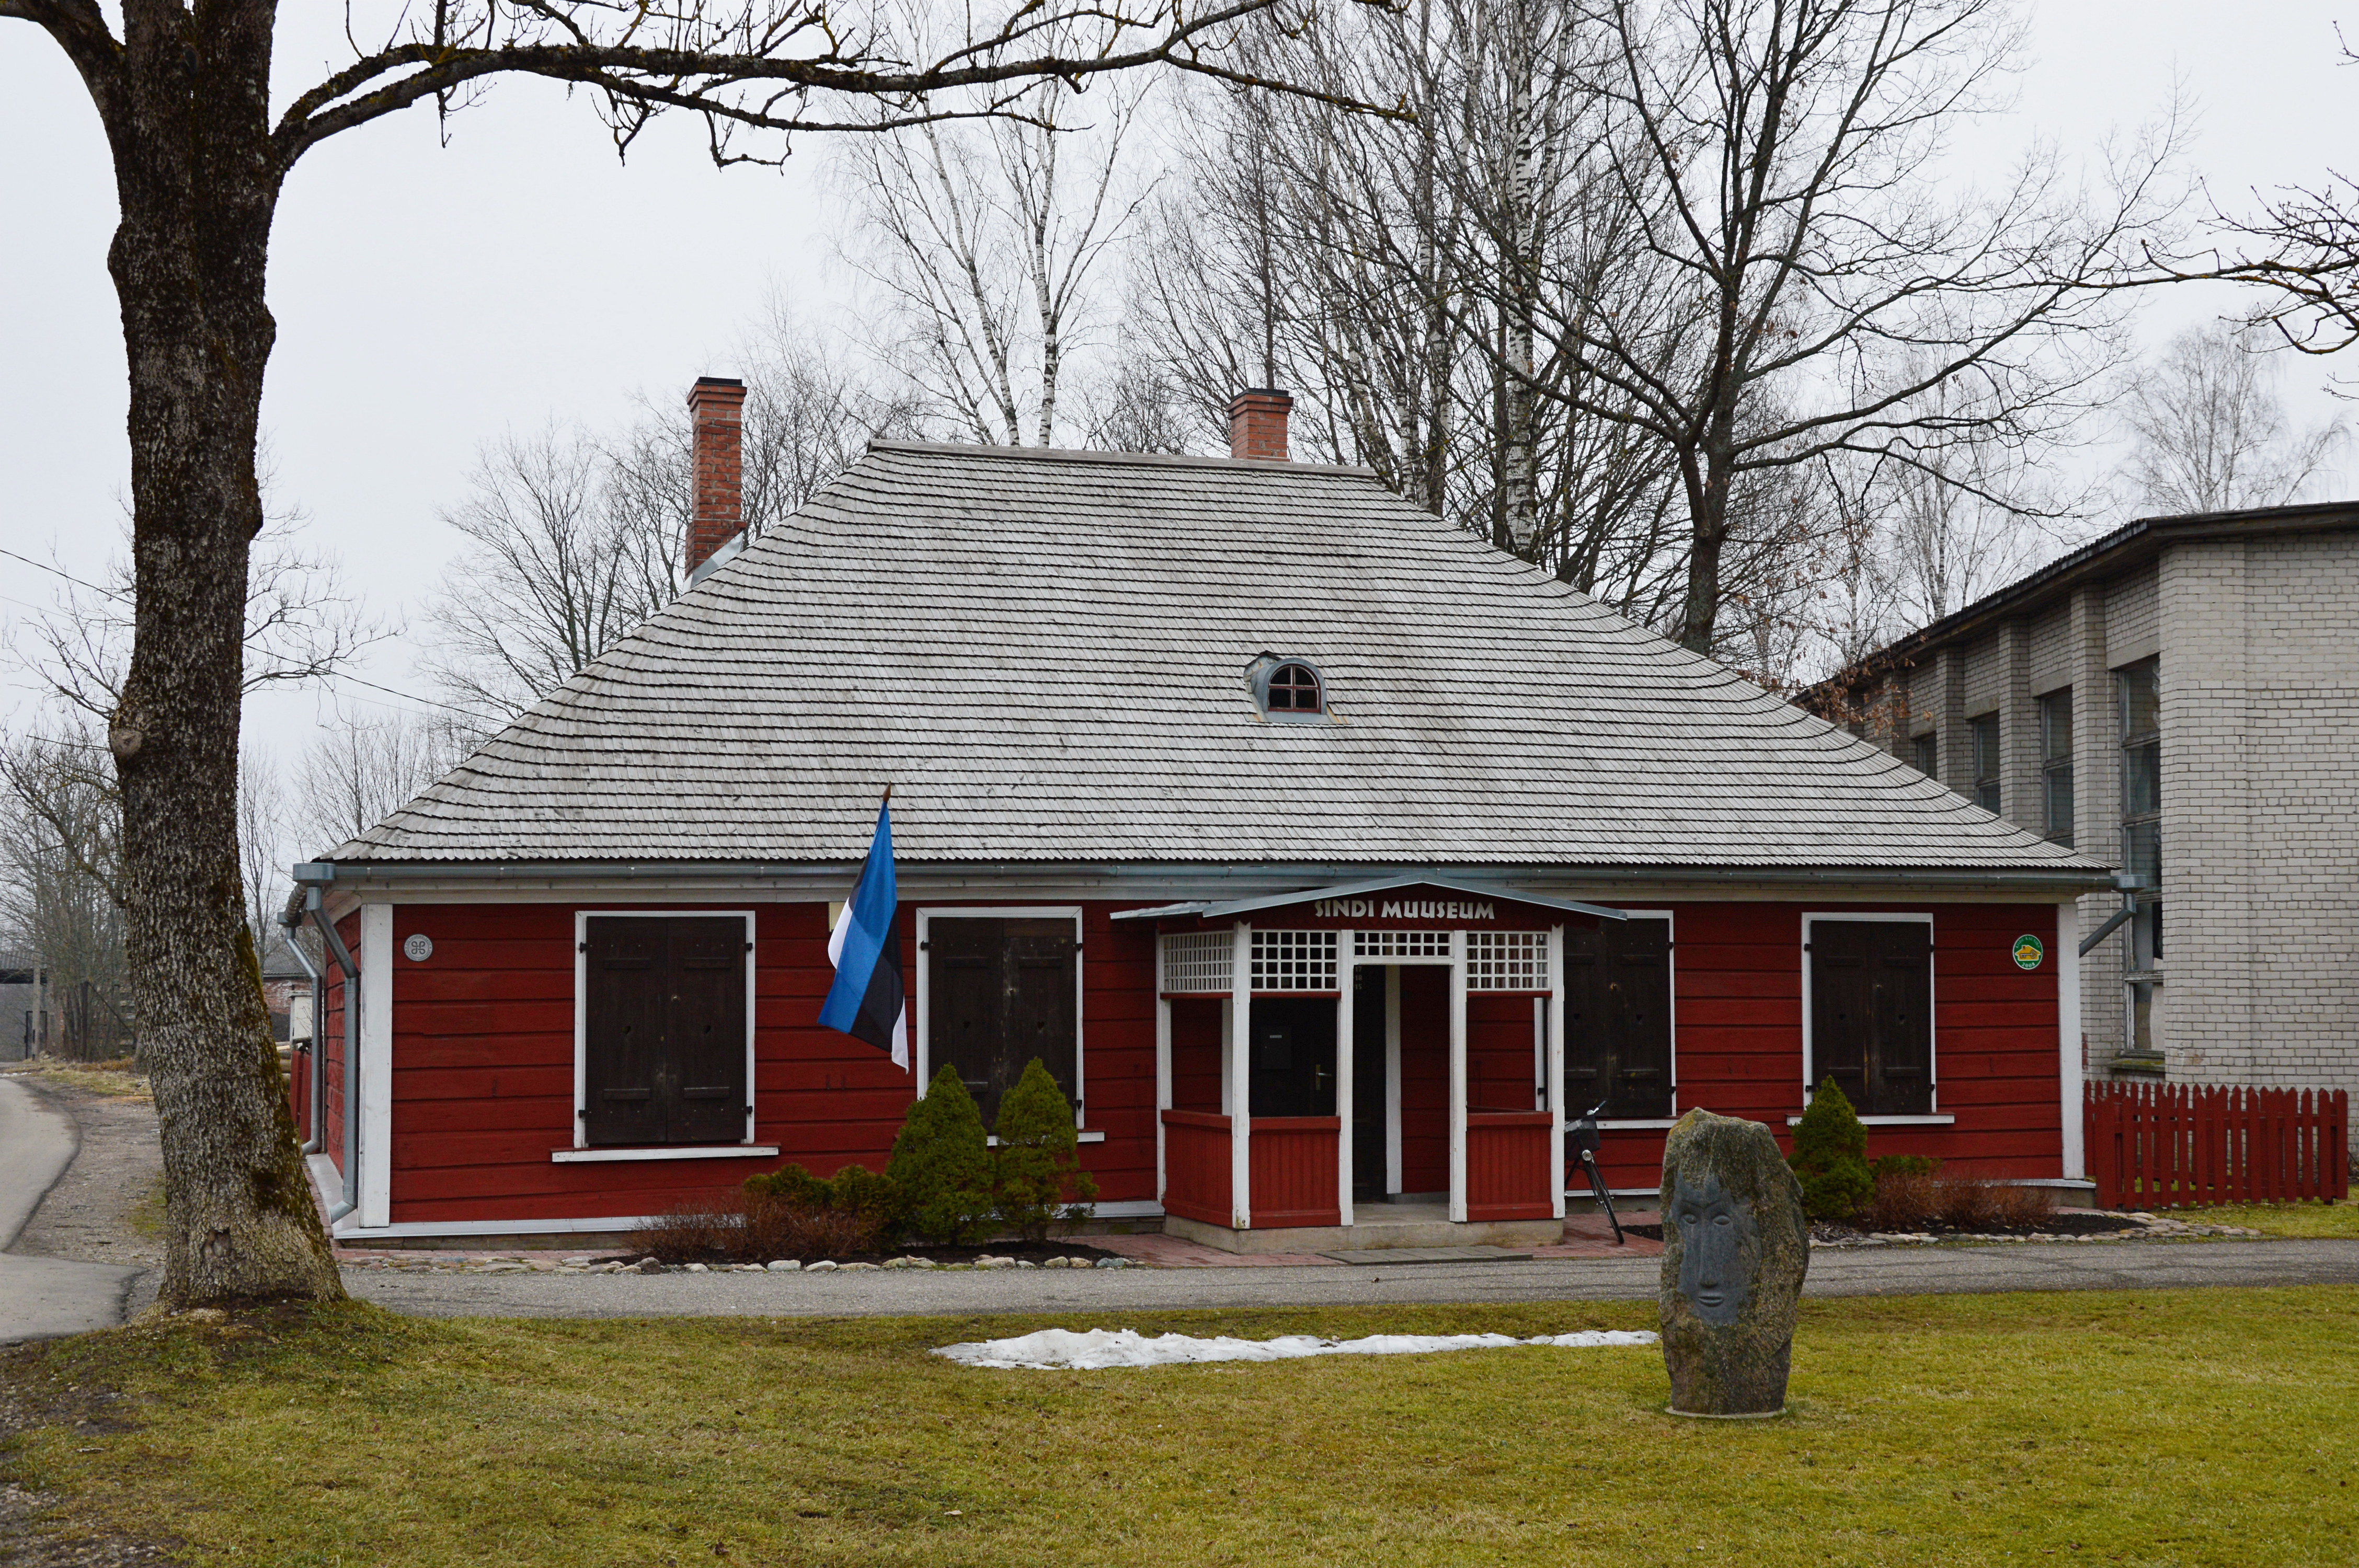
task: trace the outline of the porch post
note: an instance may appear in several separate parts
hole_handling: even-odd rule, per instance
[[[1467,1142],[1467,1018],[1466,933],[1462,928],[1450,933],[1448,1012],[1449,1220],[1454,1223],[1466,1223],[1468,1208],[1466,1188]]]
[[[1566,1108],[1562,1087],[1564,1077],[1564,928],[1560,924],[1550,927],[1547,953],[1549,992],[1547,1001],[1548,1014],[1546,1046],[1549,1108],[1551,1112],[1549,1179],[1554,1217],[1560,1219],[1565,1216],[1565,1151]]]
[[[1252,930],[1248,922],[1236,924],[1234,935],[1228,1076],[1231,1084],[1232,1157],[1232,1227],[1240,1230],[1250,1228],[1250,1065],[1252,978]]]
[[[1156,1200],[1159,1207],[1165,1200],[1167,1177],[1166,1134],[1162,1113],[1173,1106],[1171,1054],[1172,1048],[1172,1015],[1168,998],[1164,935],[1158,932],[1155,940],[1156,1114]]]
[[[1339,1119],[1338,1161],[1338,1194],[1341,1224],[1347,1228],[1354,1224],[1353,1195],[1354,1175],[1353,1137],[1355,1087],[1353,1054],[1354,936],[1347,930],[1336,933],[1338,994],[1336,1011],[1337,1052],[1336,1084],[1336,1108]]]

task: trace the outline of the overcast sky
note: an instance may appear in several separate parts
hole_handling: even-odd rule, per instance
[[[376,612],[397,624],[419,609],[455,546],[434,512],[460,496],[478,442],[556,417],[606,425],[627,416],[635,394],[677,397],[698,373],[732,373],[731,345],[772,294],[822,317],[848,292],[827,245],[843,215],[827,198],[820,146],[807,142],[785,171],[713,170],[690,124],[660,124],[622,166],[588,106],[547,85],[514,81],[455,121],[446,147],[430,113],[418,111],[332,140],[300,163],[279,207],[270,276],[279,342],[269,370],[263,421],[277,463],[277,500],[309,511],[314,542],[338,554]],[[120,549],[127,478],[123,343],[104,258],[116,209],[97,121],[61,54],[27,23],[0,25],[0,546],[94,577]],[[2331,163],[2347,168],[2357,69],[2339,64],[2333,22],[2352,7],[2289,0],[2232,7],[2212,0],[2042,0],[2014,121],[1981,131],[1995,161],[2034,133],[2081,155],[2156,116],[2178,83],[2200,113],[2192,162],[2223,203],[2241,204],[2249,187],[2316,179]],[[248,733],[287,759],[337,703],[386,704],[383,695],[353,686],[336,693],[256,699]],[[293,21],[279,56],[281,90],[304,86],[342,61],[337,5],[286,5],[323,30],[306,38]],[[2234,306],[2219,292],[2164,290],[2141,307],[2146,343]],[[43,572],[0,557],[0,614],[11,626],[51,598]],[[2288,364],[2285,384],[2299,418],[2332,416],[2318,361]],[[364,673],[388,687],[424,693],[405,644],[381,648]],[[0,704],[12,726],[29,716],[30,683],[11,667]]]

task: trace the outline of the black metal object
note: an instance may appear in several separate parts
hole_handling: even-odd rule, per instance
[[[1617,1245],[1625,1244],[1625,1239],[1612,1202],[1610,1192],[1598,1162],[1600,1144],[1598,1119],[1609,1102],[1602,1101],[1568,1127],[1568,1150],[1586,1175],[1594,1199],[1606,1215]]]

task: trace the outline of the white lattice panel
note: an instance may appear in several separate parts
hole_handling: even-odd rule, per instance
[[[1542,991],[1549,989],[1547,934],[1541,933],[1507,932],[1472,932],[1467,936],[1467,980],[1469,991]]]
[[[1228,932],[1163,935],[1163,989],[1166,994],[1228,994],[1232,989],[1234,938]]]
[[[1360,931],[1355,934],[1355,957],[1359,958],[1447,958],[1450,955],[1450,934],[1445,931]]]
[[[1256,931],[1252,933],[1252,989],[1256,991],[1332,991],[1339,989],[1337,934],[1332,931]]]

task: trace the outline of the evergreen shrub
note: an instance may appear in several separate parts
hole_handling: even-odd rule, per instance
[[[924,1096],[914,1103],[893,1145],[885,1173],[897,1194],[901,1224],[909,1233],[938,1242],[961,1246],[985,1238],[994,1224],[993,1167],[979,1110],[953,1065],[946,1065],[936,1073]]]
[[[1003,1098],[994,1132],[999,1141],[993,1166],[998,1216],[1006,1227],[1031,1241],[1045,1242],[1053,1224],[1082,1219],[1098,1191],[1093,1177],[1078,1169],[1077,1139],[1072,1108],[1042,1063],[1037,1057],[1028,1064],[1017,1085]]]
[[[1849,1220],[1875,1195],[1875,1181],[1865,1160],[1866,1130],[1838,1086],[1830,1076],[1820,1086],[1793,1132],[1793,1152],[1788,1161],[1800,1183],[1806,1209],[1812,1217],[1834,1221]]]

